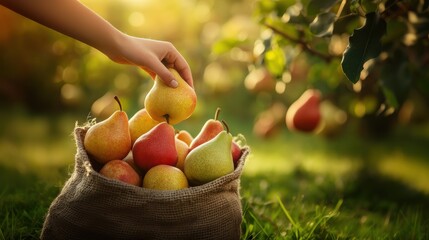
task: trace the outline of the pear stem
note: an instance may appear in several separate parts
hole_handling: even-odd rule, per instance
[[[169,125],[169,114],[166,114],[162,116],[166,119],[166,121]]]
[[[114,96],[114,98],[118,104],[120,108],[120,111],[122,111],[122,106],[120,101],[118,97],[119,96]]]
[[[230,131],[229,127],[226,122],[225,120],[221,120],[222,124],[223,124],[225,129],[226,129],[227,133],[230,133]]]
[[[219,114],[220,114],[221,108],[218,107],[216,110],[214,118],[214,120],[218,120]]]

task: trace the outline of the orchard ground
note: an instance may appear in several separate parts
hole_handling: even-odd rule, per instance
[[[351,126],[342,134],[336,138],[328,139],[318,136],[288,132],[285,127],[274,138],[267,140],[254,137],[251,132],[251,122],[244,123],[230,119],[229,124],[234,133],[240,132],[244,134],[251,149],[241,181],[241,191],[243,210],[242,239],[429,239],[429,231],[429,125],[411,126],[398,126],[388,138],[373,139],[365,138],[356,133],[355,126]],[[19,110],[0,112],[0,153],[0,239],[38,239],[46,211],[72,170],[75,151],[72,131],[77,118],[72,115],[46,116],[35,116]]]

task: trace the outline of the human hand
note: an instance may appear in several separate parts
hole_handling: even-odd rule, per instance
[[[5,6],[31,19],[55,30],[85,43],[97,49],[102,52],[115,62],[129,64],[139,66],[150,74],[153,78],[157,75],[169,86],[176,87],[177,83],[172,74],[166,67],[174,68],[189,85],[193,88],[193,83],[192,74],[188,64],[183,57],[171,43],[167,42],[129,36],[121,32],[104,19],[78,1],[37,1],[37,4],[26,0],[0,0],[0,4]]]
[[[190,68],[187,62],[174,46],[170,42],[153,40],[144,38],[139,38],[127,35],[123,35],[124,38],[118,42],[118,48],[116,53],[104,53],[112,60],[119,63],[135,65],[140,67],[146,71],[153,79],[157,74],[169,87],[177,87],[177,82],[174,78],[173,74],[167,68],[174,68],[187,83],[193,88],[193,80]]]

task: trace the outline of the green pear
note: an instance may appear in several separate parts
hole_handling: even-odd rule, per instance
[[[168,86],[157,76],[154,84],[148,93],[145,98],[145,107],[150,116],[155,120],[159,122],[165,121],[165,118],[172,125],[176,124],[190,117],[194,111],[196,106],[197,98],[195,91],[179,74],[176,70],[170,68],[169,70],[173,73],[178,83],[178,87],[174,88]]]
[[[234,165],[231,152],[232,140],[232,135],[226,131],[223,130],[214,138],[200,145],[189,152],[185,160],[184,167],[184,172],[189,181],[192,185],[199,185],[207,183],[234,171]]]
[[[103,164],[113,160],[121,160],[127,156],[131,149],[131,139],[129,129],[128,116],[122,109],[119,99],[115,95],[115,99],[118,103],[120,107],[120,110],[114,112],[111,116],[106,119],[91,126],[86,133],[84,140],[84,146],[89,155],[97,162]]]

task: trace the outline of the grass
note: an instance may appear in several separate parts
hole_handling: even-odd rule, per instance
[[[247,160],[244,173],[241,180],[241,191],[243,211],[242,239],[429,239],[429,165],[428,159],[429,133],[427,126],[414,129],[409,127],[397,129],[390,138],[379,140],[363,139],[351,133],[329,140],[308,135],[290,133],[286,131],[268,141],[255,138],[246,133],[247,141],[253,151]],[[38,239],[47,208],[58,193],[67,177],[74,158],[74,143],[70,135],[76,119],[72,116],[47,117],[37,117],[18,112],[1,120],[0,157],[0,239]],[[234,129],[233,121],[230,125]]]
[[[43,219],[50,204],[53,199],[59,192],[60,187],[42,181],[37,177],[33,175],[25,175],[21,174],[15,170],[2,167],[0,170],[0,185],[1,189],[0,196],[0,239],[38,239],[43,223]]]

